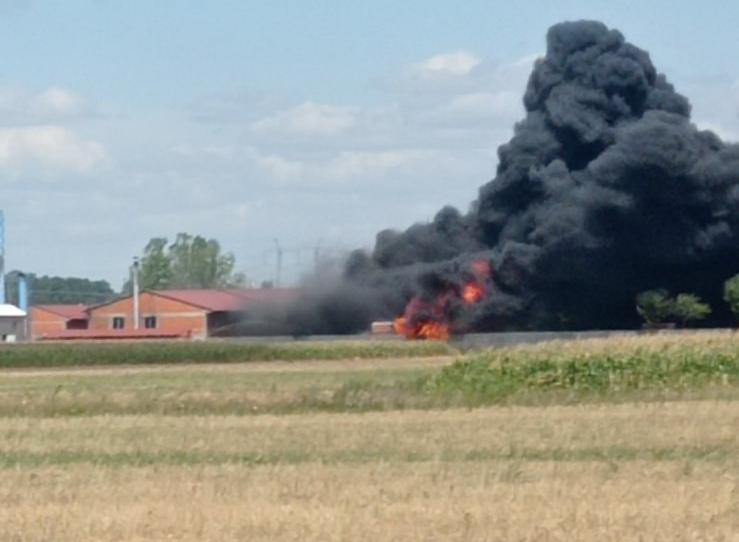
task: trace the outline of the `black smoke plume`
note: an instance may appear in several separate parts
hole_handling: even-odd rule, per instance
[[[329,295],[315,295],[302,306],[326,315],[343,314],[340,325],[326,326],[323,332],[364,330],[372,319],[396,317],[411,296],[429,294],[429,285],[453,281],[475,257],[488,259],[494,269],[494,295],[470,309],[463,319],[468,330],[529,329],[576,329],[632,327],[639,323],[633,302],[638,291],[660,287],[676,292],[695,292],[713,304],[716,324],[729,319],[721,301],[722,282],[739,271],[739,145],[724,143],[711,132],[698,130],[690,121],[690,104],[653,66],[648,53],[625,41],[623,35],[599,22],[583,21],[557,24],[548,31],[546,56],[536,62],[523,97],[527,116],[516,125],[513,138],[498,149],[499,161],[496,177],[481,188],[467,215],[446,207],[429,224],[416,224],[404,232],[386,230],[378,234],[373,253],[355,252],[347,263],[341,287]],[[348,309],[359,304],[359,313]]]

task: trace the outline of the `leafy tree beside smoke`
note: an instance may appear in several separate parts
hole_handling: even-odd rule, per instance
[[[696,295],[683,293],[676,296],[673,305],[673,313],[677,319],[681,322],[682,326],[686,327],[689,321],[698,320],[702,320],[712,313],[709,305],[705,303]]]
[[[142,289],[210,288],[240,287],[245,285],[246,279],[243,274],[234,272],[235,259],[232,253],[223,253],[217,240],[180,232],[171,245],[165,237],[152,238],[147,244],[140,259],[140,285]],[[123,287],[125,292],[131,292],[130,278]]]
[[[670,299],[667,291],[661,289],[659,290],[651,290],[640,293],[636,299],[636,303],[637,311],[644,320],[647,326],[652,327],[663,323],[667,321],[673,312],[673,300]]]
[[[672,299],[664,289],[643,291],[637,297],[637,311],[648,327],[654,327],[667,322],[676,320],[680,322],[682,326],[686,327],[689,321],[705,319],[711,312],[710,306],[702,301],[699,297],[693,294],[681,293]]]
[[[735,317],[739,319],[739,273],[729,279],[724,284],[724,299],[729,305],[731,310]]]

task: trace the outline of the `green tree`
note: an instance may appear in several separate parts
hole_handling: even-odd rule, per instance
[[[147,244],[140,262],[140,284],[142,289],[166,289],[173,283],[173,273],[170,258],[166,251],[168,242],[166,238],[159,237],[157,238],[152,238]]]
[[[637,313],[644,319],[647,326],[654,326],[665,322],[669,318],[673,311],[673,301],[669,297],[668,292],[662,289],[656,289],[643,292],[637,295],[636,302]]]
[[[729,305],[732,312],[736,318],[739,318],[739,273],[727,280],[724,284],[724,299]]]
[[[672,304],[672,313],[681,323],[684,328],[689,321],[705,319],[711,313],[711,309],[709,305],[701,300],[697,295],[682,293],[677,295]]]
[[[207,240],[201,236],[192,236],[186,233],[180,233],[174,242],[169,248],[169,255],[172,273],[172,286],[179,288],[203,288],[226,287],[230,285],[235,263],[234,256],[230,253],[222,253],[219,243],[214,239]]]
[[[142,289],[243,287],[248,281],[243,273],[234,273],[235,259],[231,253],[223,253],[217,240],[191,235],[187,233],[179,233],[173,243],[169,244],[168,239],[163,237],[152,238],[147,244],[140,259],[140,284]],[[130,279],[124,285],[123,290],[126,294],[132,292]]]

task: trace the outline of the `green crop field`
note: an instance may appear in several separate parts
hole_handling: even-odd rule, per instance
[[[42,358],[57,345],[28,350],[0,372],[0,541],[146,540],[227,541],[254,540],[734,540],[739,529],[739,341],[732,333],[563,342],[461,354],[439,343],[376,345],[300,345],[254,348],[214,355],[211,345],[176,345],[183,358],[158,345],[64,345],[63,355]]]
[[[739,382],[739,335],[728,332],[662,336],[621,337],[570,342],[556,341],[537,345],[487,350],[469,355],[429,378],[425,385],[425,390],[446,401],[455,401],[466,406],[541,399],[546,401],[579,400],[604,400],[673,398],[684,396],[734,394]]]

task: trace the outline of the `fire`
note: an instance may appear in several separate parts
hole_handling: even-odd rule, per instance
[[[474,305],[488,296],[492,272],[489,262],[485,260],[477,260],[470,265],[470,273],[473,278],[460,286],[452,284],[441,294],[431,301],[425,300],[420,297],[415,297],[408,303],[402,316],[395,319],[393,325],[396,334],[404,336],[409,339],[448,340],[452,332],[453,314],[457,313],[459,305]]]
[[[406,335],[407,325],[405,317],[397,317],[393,322],[393,329],[397,335]]]
[[[463,287],[462,294],[462,298],[465,304],[474,304],[482,300],[485,296],[485,290],[484,286],[478,283],[473,281],[468,283]]]
[[[435,340],[448,340],[450,335],[450,330],[447,324],[436,322],[426,322],[420,326],[415,337],[426,339]]]
[[[397,317],[394,322],[394,329],[396,334],[405,336],[406,338],[413,339],[442,340],[448,340],[450,335],[450,330],[447,324],[440,322],[428,321],[415,326],[409,326],[406,317]]]
[[[486,297],[487,293],[487,289],[484,283],[490,280],[492,274],[489,262],[485,260],[476,260],[471,264],[472,273],[475,278],[464,285],[462,289],[461,297],[465,304],[473,304],[477,303]]]

